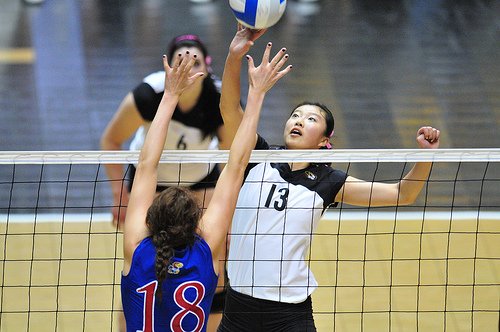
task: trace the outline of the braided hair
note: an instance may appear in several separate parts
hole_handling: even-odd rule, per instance
[[[192,246],[196,239],[196,232],[201,214],[201,208],[189,189],[181,187],[169,187],[157,196],[148,210],[146,218],[146,224],[151,234],[152,241],[156,249],[155,270],[158,286],[156,292],[156,297],[161,300],[162,283],[167,277],[168,266],[175,253],[176,248],[181,249],[188,246]]]

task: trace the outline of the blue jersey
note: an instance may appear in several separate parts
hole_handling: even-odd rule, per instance
[[[166,331],[205,331],[210,309],[217,283],[217,276],[213,268],[211,251],[208,244],[199,236],[193,246],[181,250],[177,250],[168,267],[168,274],[162,285],[162,301],[156,300],[155,293],[158,284],[155,273],[155,264],[156,250],[149,236],[141,242],[134,252],[129,275],[121,277],[121,289],[123,309],[126,320],[127,331],[159,332]]]

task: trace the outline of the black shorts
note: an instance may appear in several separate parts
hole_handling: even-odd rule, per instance
[[[218,332],[254,332],[261,331],[269,332],[276,331],[299,332],[312,332],[316,331],[313,316],[311,296],[303,302],[297,304],[272,301],[254,298],[244,294],[239,293],[228,287],[227,292],[225,308],[222,320],[218,328]]]
[[[189,189],[194,190],[198,190],[210,188],[214,188],[219,177],[221,172],[217,164],[210,173],[204,178],[198,182],[193,184],[194,185],[189,186]],[[128,181],[128,187],[129,193],[131,190],[136,170],[135,166],[131,164],[128,168],[126,172],[126,177]],[[165,186],[158,185],[155,192],[160,192],[169,187]]]

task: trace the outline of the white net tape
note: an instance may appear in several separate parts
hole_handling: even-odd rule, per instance
[[[250,162],[287,162],[291,161],[298,162],[314,161],[319,162],[335,162],[339,163],[348,162],[364,163],[369,162],[414,162],[418,161],[443,162],[500,162],[500,149],[373,149],[339,149],[337,150],[257,150],[252,153]],[[81,164],[124,164],[135,163],[138,159],[139,151],[54,151],[50,152],[30,151],[5,151],[0,153],[0,164],[66,164],[70,163]],[[228,158],[228,151],[187,150],[181,151],[164,151],[160,162],[175,163],[205,163],[226,162]]]

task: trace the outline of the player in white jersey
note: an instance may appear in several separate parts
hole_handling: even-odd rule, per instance
[[[360,206],[384,206],[407,205],[414,202],[429,176],[432,163],[417,163],[401,181],[392,184],[364,181],[348,175],[344,172],[333,168],[328,164],[304,163],[262,163],[250,166],[240,193],[232,226],[228,263],[229,287],[227,294],[224,315],[218,331],[267,331],[293,331],[300,332],[316,330],[313,317],[311,294],[317,287],[317,283],[304,258],[311,243],[313,233],[325,209],[340,202]],[[334,127],[334,118],[329,109],[320,103],[306,102],[295,107],[285,125],[284,138],[286,149],[314,149],[331,148],[330,141]],[[253,40],[257,32],[240,27],[230,47],[224,70],[222,96],[226,95],[226,87],[232,90],[227,99],[221,98],[221,106],[238,110],[241,60],[252,44],[247,40]],[[439,130],[432,127],[423,127],[417,130],[417,142],[420,148],[439,148]],[[261,137],[256,136],[256,149],[268,149],[269,145]]]
[[[199,55],[193,68],[192,72],[203,72],[205,77],[187,90],[183,92],[175,109],[164,146],[168,150],[198,150],[224,148],[229,148],[236,129],[225,126],[219,107],[220,101],[220,81],[210,70],[211,59],[204,44],[197,35],[182,35],[173,39],[168,48],[167,56],[171,60],[175,54],[187,51]],[[125,142],[133,137],[130,146],[130,150],[140,150],[144,143],[144,139],[154,117],[163,94],[164,80],[164,70],[149,75],[124,98],[115,114],[107,126],[101,138],[101,149],[106,150],[120,150]],[[207,205],[220,172],[215,164],[208,165],[198,164],[183,164],[181,168],[178,164],[161,164],[159,169],[158,186],[158,192],[170,186],[186,186],[195,191],[199,200]],[[123,221],[131,184],[123,186],[120,180],[124,178],[123,166],[118,165],[106,165],[106,171],[111,182],[113,197],[113,215],[115,224]],[[133,166],[126,176],[132,182],[135,168]],[[238,114],[238,121],[242,114]]]

